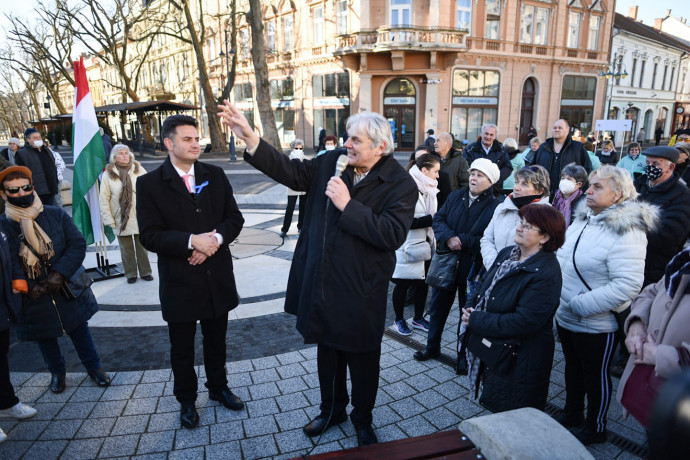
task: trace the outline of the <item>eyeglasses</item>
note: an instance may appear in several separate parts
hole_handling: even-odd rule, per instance
[[[541,232],[541,230],[537,227],[528,223],[524,220],[522,220],[518,223],[519,227],[520,225],[524,231],[527,231],[534,230],[538,232]]]
[[[26,192],[31,192],[34,190],[34,186],[31,184],[27,184],[22,186],[16,187],[9,187],[5,189],[5,192],[11,194],[15,194],[19,193],[20,189]]]
[[[682,142],[690,141],[690,136],[679,136],[681,137],[677,137],[677,141],[684,141]]]
[[[294,147],[294,150],[303,150],[303,147]]]

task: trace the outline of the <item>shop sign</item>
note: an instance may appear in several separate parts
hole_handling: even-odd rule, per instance
[[[496,97],[459,97],[455,96],[457,97],[453,97],[453,104],[456,105],[497,105],[498,101]]]
[[[413,97],[385,97],[384,100],[384,104],[389,105],[415,105],[415,98]]]
[[[349,106],[350,102],[349,98],[328,97],[324,98],[314,98],[314,107],[335,106]]]

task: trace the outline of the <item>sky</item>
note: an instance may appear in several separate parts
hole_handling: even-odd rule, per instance
[[[654,19],[665,17],[667,9],[671,9],[674,17],[687,17],[690,13],[687,9],[681,7],[684,0],[616,0],[616,12],[627,16],[629,7],[635,5],[639,6],[637,19],[642,21],[645,25],[654,26]]]

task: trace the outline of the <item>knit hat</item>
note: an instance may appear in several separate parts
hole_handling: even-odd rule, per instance
[[[17,137],[13,137],[8,140],[8,144],[14,143],[15,144],[19,146],[21,146],[21,142],[20,139],[16,138]]]
[[[34,133],[38,133],[39,132],[37,129],[33,128],[28,128],[24,133],[24,137],[27,138],[32,134]]]
[[[652,157],[663,158],[668,160],[674,163],[677,163],[679,156],[679,150],[673,147],[667,146],[657,146],[646,149],[643,153],[647,157]]]
[[[684,142],[676,142],[673,147],[677,149],[680,152],[684,153],[689,156],[690,156],[690,143]]]
[[[482,173],[494,184],[499,180],[500,176],[500,172],[498,166],[490,160],[485,158],[479,158],[474,160],[469,169],[469,171],[476,170]]]

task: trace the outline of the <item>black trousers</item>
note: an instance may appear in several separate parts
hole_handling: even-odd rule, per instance
[[[194,366],[196,322],[185,322],[183,323],[168,323],[170,341],[171,345],[171,363],[174,379],[173,393],[180,403],[196,401],[198,385],[197,377]],[[207,381],[205,385],[210,391],[221,391],[227,387],[227,380],[225,367],[226,361],[226,349],[227,313],[219,317],[200,321],[203,338],[203,349],[204,363]]]
[[[426,350],[433,352],[440,351],[441,337],[449,314],[457,294],[460,309],[463,309],[466,299],[466,283],[465,283],[452,290],[444,290],[436,288],[432,288],[431,303],[429,310],[430,315],[429,320],[430,324],[427,341]]]
[[[414,320],[423,318],[424,310],[427,298],[428,286],[424,279],[393,279],[392,281],[395,285],[392,295],[392,302],[395,314],[395,321],[404,320],[404,310],[406,298],[409,288],[413,288],[414,304]]]
[[[325,345],[319,344],[317,348],[317,364],[321,395],[321,415],[328,417],[332,409],[334,417],[345,411],[349,401],[346,385],[347,372],[346,367],[350,370],[352,389],[352,400],[353,410],[350,415],[351,420],[354,425],[370,425],[373,419],[372,415],[378,389],[380,356],[381,352],[380,346],[374,351],[355,353],[338,350]]]
[[[613,391],[609,369],[617,340],[615,332],[594,334],[573,332],[566,329],[557,324],[558,333],[560,338],[565,359],[565,371],[566,397],[565,412],[576,415],[581,415],[584,408],[585,394],[587,399],[586,427],[596,432],[603,432],[606,428],[606,418]]]
[[[298,230],[301,230],[303,221],[304,211],[306,207],[306,195],[288,195],[287,200],[287,205],[284,219],[281,231],[287,233],[291,225],[294,211],[297,200],[299,197],[298,223],[297,226]]]
[[[17,404],[20,400],[16,397],[10,378],[9,366],[8,359],[8,354],[10,339],[10,331],[8,329],[0,332],[0,410],[10,408]]]

